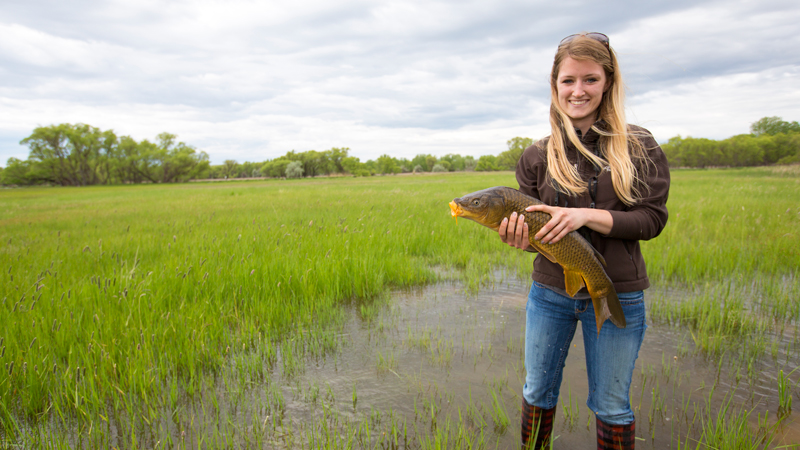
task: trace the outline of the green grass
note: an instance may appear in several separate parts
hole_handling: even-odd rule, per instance
[[[254,351],[268,364],[249,367],[252,376],[259,378],[280,360],[285,373],[301,370],[305,356],[325,353],[333,346],[327,326],[340,321],[342,303],[376,296],[390,288],[428,283],[437,280],[436,266],[455,267],[479,274],[500,263],[502,245],[474,226],[458,226],[449,218],[447,202],[456,196],[511,177],[501,176],[380,177],[366,180],[336,179],[289,182],[8,190],[0,192],[0,266],[3,274],[0,294],[3,376],[0,380],[0,413],[7,430],[19,419],[40,420],[52,415],[82,419],[104,414],[107,408],[137,416],[141,409],[167,404],[164,385],[177,379],[189,398],[199,394],[205,376],[217,373],[236,353]],[[491,256],[475,260],[472,256],[477,251]]]
[[[671,282],[694,284],[742,278],[752,282],[753,275],[790,276],[796,277],[800,262],[797,242],[800,238],[800,169],[791,176],[777,176],[772,168],[709,170],[685,170],[673,171],[668,207],[670,214],[668,224],[660,237],[642,244],[651,277],[662,277]]]
[[[76,436],[91,436],[90,430],[114,428],[126,448],[150,447],[168,435],[171,442],[185,430],[205,430],[206,423],[171,421],[169,417],[186,417],[179,409],[199,400],[209,410],[198,413],[211,422],[219,407],[208,391],[245,392],[243,387],[268,386],[269,420],[258,426],[292,438],[283,392],[269,381],[278,373],[288,379],[303,372],[307,360],[336,351],[335,326],[343,320],[342,305],[358,301],[367,326],[374,326],[371,300],[394,288],[431,283],[446,277],[458,277],[473,291],[492,279],[493,270],[503,265],[522,278],[530,273],[530,257],[509,251],[490,231],[471,222],[451,220],[447,203],[453,197],[495,185],[517,186],[512,173],[468,174],[170,185],[0,190],[0,434],[12,440],[19,436],[57,448]],[[670,221],[660,237],[643,245],[651,278],[660,286],[692,293],[679,301],[656,295],[651,305],[653,321],[692,330],[696,347],[711,355],[725,355],[734,337],[749,336],[738,358],[743,362],[767,353],[766,336],[797,324],[800,220],[800,178],[794,171],[776,173],[767,168],[705,171],[674,171],[669,203]],[[452,357],[452,342],[409,333],[408,340],[444,368]],[[446,421],[429,438],[433,448],[474,434]],[[222,423],[207,435],[214,445],[224,446],[236,431]],[[368,440],[369,428],[362,423],[349,440]],[[393,369],[392,354],[386,354],[377,371]],[[502,419],[504,406],[496,399],[490,408]],[[104,443],[70,442],[71,446],[90,447]],[[143,443],[141,432],[153,439]]]

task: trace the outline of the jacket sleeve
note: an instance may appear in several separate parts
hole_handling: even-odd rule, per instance
[[[646,181],[647,187],[641,200],[624,211],[609,211],[613,219],[613,225],[608,237],[632,240],[649,240],[659,235],[667,223],[668,215],[666,204],[668,197],[670,182],[669,166],[665,155],[649,131],[639,128],[645,134],[641,139],[650,159],[650,163]]]
[[[539,192],[539,183],[545,180],[539,180],[539,173],[541,168],[542,156],[542,147],[540,147],[541,141],[525,149],[516,166],[516,178],[519,185],[519,189],[522,193],[533,197],[537,199],[541,200],[541,196]]]
[[[539,192],[539,183],[544,181],[539,174],[542,167],[542,151],[539,146],[542,141],[532,145],[525,150],[516,165],[516,176],[519,187],[519,191],[535,198],[541,200],[541,196]],[[524,251],[531,253],[538,253],[532,246]]]

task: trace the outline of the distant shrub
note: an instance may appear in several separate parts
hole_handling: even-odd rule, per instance
[[[449,171],[447,169],[444,165],[438,163],[434,165],[432,169],[432,172],[445,172]]]
[[[286,178],[298,178],[302,177],[304,171],[302,163],[298,161],[293,161],[286,166]]]

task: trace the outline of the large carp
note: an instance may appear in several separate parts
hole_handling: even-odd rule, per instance
[[[612,283],[603,268],[607,264],[601,254],[585,239],[574,230],[555,244],[542,244],[534,239],[535,234],[552,218],[549,214],[542,212],[528,212],[524,209],[529,206],[543,203],[537,199],[526,195],[513,188],[505,187],[494,187],[466,195],[450,202],[451,214],[454,218],[463,217],[497,231],[503,219],[509,217],[513,211],[524,216],[529,229],[529,241],[533,248],[552,262],[561,265],[564,271],[566,292],[572,297],[585,285],[591,297],[595,312],[598,334],[605,320],[610,318],[612,323],[620,328],[626,328],[626,322],[622,308]]]

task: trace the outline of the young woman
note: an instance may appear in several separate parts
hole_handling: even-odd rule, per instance
[[[624,88],[616,56],[606,36],[600,33],[583,33],[564,38],[558,47],[551,73],[551,135],[526,149],[517,164],[516,175],[521,191],[542,200],[546,205],[531,206],[526,211],[543,211],[553,217],[534,237],[544,245],[555,243],[572,231],[580,231],[603,256],[607,264],[605,268],[615,287],[628,324],[623,330],[607,321],[598,336],[593,305],[585,288],[572,297],[566,293],[562,268],[541,255],[535,257],[533,279],[526,310],[525,368],[527,372],[522,405],[522,448],[548,448],[565,360],[578,323],[582,326],[589,386],[587,405],[596,415],[598,449],[633,449],[635,441],[635,419],[629,403],[629,391],[634,367],[646,328],[643,290],[650,286],[638,241],[655,238],[664,228],[668,215],[666,205],[670,180],[666,157],[648,130],[625,123]],[[500,239],[512,246],[532,252],[523,215],[512,214],[499,228]]]

